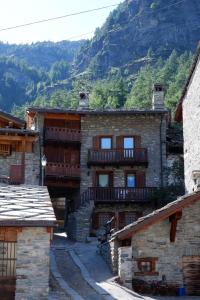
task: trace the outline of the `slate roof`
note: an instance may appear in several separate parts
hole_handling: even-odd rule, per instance
[[[24,129],[8,128],[0,128],[0,134],[9,133],[11,134],[24,135],[32,136],[39,135],[39,132],[35,130]]]
[[[116,232],[112,235],[112,239],[115,238],[122,240],[129,238],[133,235],[140,231],[142,231],[152,225],[168,218],[168,217],[197,201],[200,201],[200,190],[199,190],[195,192],[194,193],[185,195],[157,210],[156,210],[149,214],[126,226],[122,229]]]
[[[8,113],[1,110],[0,111],[0,116],[1,116],[6,119],[11,121],[21,126],[25,126],[26,122],[23,120]]]
[[[52,108],[44,107],[46,108],[38,107],[29,107],[27,110],[28,114],[30,112],[37,113],[35,112],[42,113],[48,113],[73,114],[86,115],[84,114],[95,115],[109,115],[116,114],[114,115],[121,114],[165,114],[169,113],[168,109],[157,110],[149,109],[128,109],[124,108],[116,109],[80,109],[82,110],[76,109],[78,110],[72,109],[68,109]]]
[[[56,225],[56,221],[50,198],[46,187],[38,186],[29,186],[23,185],[19,186],[9,185],[0,185],[0,227],[5,226],[11,227],[18,226],[25,227],[52,227]]]

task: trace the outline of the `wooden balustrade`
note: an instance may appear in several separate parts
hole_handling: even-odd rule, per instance
[[[79,178],[80,176],[80,165],[73,165],[62,163],[58,163],[48,162],[45,168],[45,176],[58,177],[75,177]]]
[[[48,140],[50,141],[71,142],[80,142],[81,140],[81,134],[80,130],[75,129],[71,129],[60,127],[46,127],[45,130],[45,140],[48,141]]]
[[[153,195],[156,190],[156,188],[152,187],[134,188],[118,187],[110,187],[106,188],[98,187],[89,187],[81,196],[81,203],[85,203],[90,201],[99,202],[143,202],[150,201]]]
[[[117,149],[101,150],[103,149],[95,150],[93,149],[88,151],[88,165],[129,165],[133,164],[137,165],[142,164],[146,165],[148,162],[147,148],[134,148],[132,149]]]

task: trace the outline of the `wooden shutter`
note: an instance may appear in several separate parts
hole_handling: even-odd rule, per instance
[[[22,170],[23,166],[21,165],[11,165],[10,168],[10,184],[21,184],[23,183],[22,176],[23,168]]]
[[[92,225],[93,229],[98,229],[99,227],[99,213],[93,213],[92,220]]]
[[[145,172],[143,171],[137,171],[136,174],[136,187],[140,187],[141,188],[146,186],[146,179]]]
[[[97,150],[100,149],[100,137],[98,136],[94,136],[93,139],[93,149]]]
[[[98,178],[97,177],[98,175],[96,171],[93,171],[92,174],[92,183],[93,187],[96,187],[98,183]]]
[[[113,173],[112,170],[109,174],[109,186],[112,187],[113,187],[114,183]]]
[[[123,136],[117,136],[116,139],[116,148],[119,149],[123,149]]]
[[[119,212],[119,228],[117,229],[122,229],[125,225],[125,212]]]
[[[141,148],[141,136],[134,136],[135,146],[135,148]]]

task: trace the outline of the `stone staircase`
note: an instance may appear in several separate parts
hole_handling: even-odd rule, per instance
[[[80,205],[74,212],[70,213],[68,217],[67,230],[67,234],[69,238],[78,242],[86,242],[90,234],[91,222],[91,218],[94,207],[94,201],[88,201],[87,196],[87,192],[84,192],[81,196],[81,201]]]

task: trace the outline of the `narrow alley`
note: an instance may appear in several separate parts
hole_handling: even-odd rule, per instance
[[[162,300],[171,300],[180,299],[180,297],[164,297],[142,296],[119,285],[114,281],[114,278],[106,264],[98,253],[97,242],[94,240],[89,243],[75,243],[67,239],[64,233],[59,233],[54,235],[51,253],[51,270],[50,291],[49,300]],[[198,300],[199,297],[184,297],[184,300]]]

